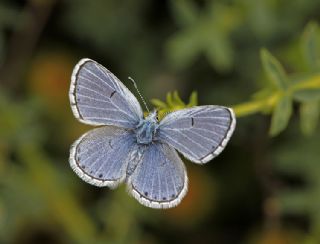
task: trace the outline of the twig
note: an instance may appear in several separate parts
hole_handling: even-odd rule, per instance
[[[257,100],[253,100],[232,106],[237,116],[238,117],[242,117],[256,113],[265,111],[267,109],[273,108],[277,103],[283,94],[279,91],[275,91],[274,93],[267,97],[263,99]],[[292,94],[295,92],[304,90],[315,89],[320,89],[320,74],[315,74],[307,80],[303,82],[296,83],[294,84],[290,87],[288,92]]]

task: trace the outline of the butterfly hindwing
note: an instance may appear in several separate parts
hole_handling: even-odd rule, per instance
[[[140,162],[132,175],[128,178],[128,184],[129,192],[141,203],[146,206],[154,208],[169,208],[178,205],[187,192],[187,176],[184,164],[175,150],[166,144],[158,142],[159,143],[153,143],[147,146]]]
[[[200,106],[184,109],[170,113],[160,122],[158,136],[161,141],[167,143],[176,149],[188,159],[196,163],[206,163],[219,154],[223,150],[230,138],[234,130],[236,122],[232,109],[220,106],[207,105],[209,106]]]
[[[134,128],[143,116],[143,113],[138,101],[132,93],[122,84],[120,80],[107,69],[94,61],[89,59],[82,59],[75,67],[73,71],[71,84],[69,94],[72,110],[77,119],[84,123],[92,125],[112,125],[127,128]]]
[[[79,138],[72,146],[70,152],[70,164],[72,168],[77,174],[81,178],[85,181],[93,185],[100,186],[108,186],[112,188],[115,187],[125,179],[126,175],[126,171],[131,151],[135,148],[135,139],[133,133],[123,129],[111,126],[106,126],[91,130]]]

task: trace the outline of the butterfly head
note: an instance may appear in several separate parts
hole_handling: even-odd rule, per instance
[[[149,113],[147,117],[144,119],[147,121],[149,121],[153,123],[158,123],[159,119],[158,121],[158,112],[155,108],[151,113]]]

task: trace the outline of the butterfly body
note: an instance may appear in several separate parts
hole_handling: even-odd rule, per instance
[[[188,187],[188,179],[185,167],[177,151],[190,161],[200,164],[206,163],[222,152],[230,138],[235,128],[236,122],[232,109],[226,107],[212,105],[198,106],[169,113],[158,123],[156,110],[144,118],[143,112],[137,99],[119,79],[107,69],[93,60],[83,58],[75,67],[72,74],[69,96],[73,114],[80,121],[90,125],[101,126],[87,132],[71,145],[69,162],[72,168],[79,177],[89,184],[101,187],[106,186],[114,188],[124,181],[127,185],[129,193],[143,205],[154,208],[170,208],[178,205],[186,194]]]
[[[157,111],[155,111],[149,115],[144,119],[140,120],[140,121],[136,129],[136,133],[137,143],[147,145],[151,143],[155,140],[155,136],[158,128],[159,127],[157,119]]]

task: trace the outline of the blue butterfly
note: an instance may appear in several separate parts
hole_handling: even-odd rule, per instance
[[[100,127],[90,130],[73,143],[70,150],[70,165],[77,175],[86,182],[99,187],[107,186],[113,189],[125,180],[129,193],[143,205],[153,208],[170,208],[178,205],[186,194],[188,186],[188,180],[185,167],[177,152],[178,151],[190,161],[200,164],[206,163],[222,152],[234,131],[236,123],[234,112],[230,108],[210,105],[184,109],[170,113],[158,122],[156,110],[145,117],[137,99],[119,79],[107,69],[93,60],[83,59],[74,67],[69,94],[72,111],[76,118],[83,123]]]

